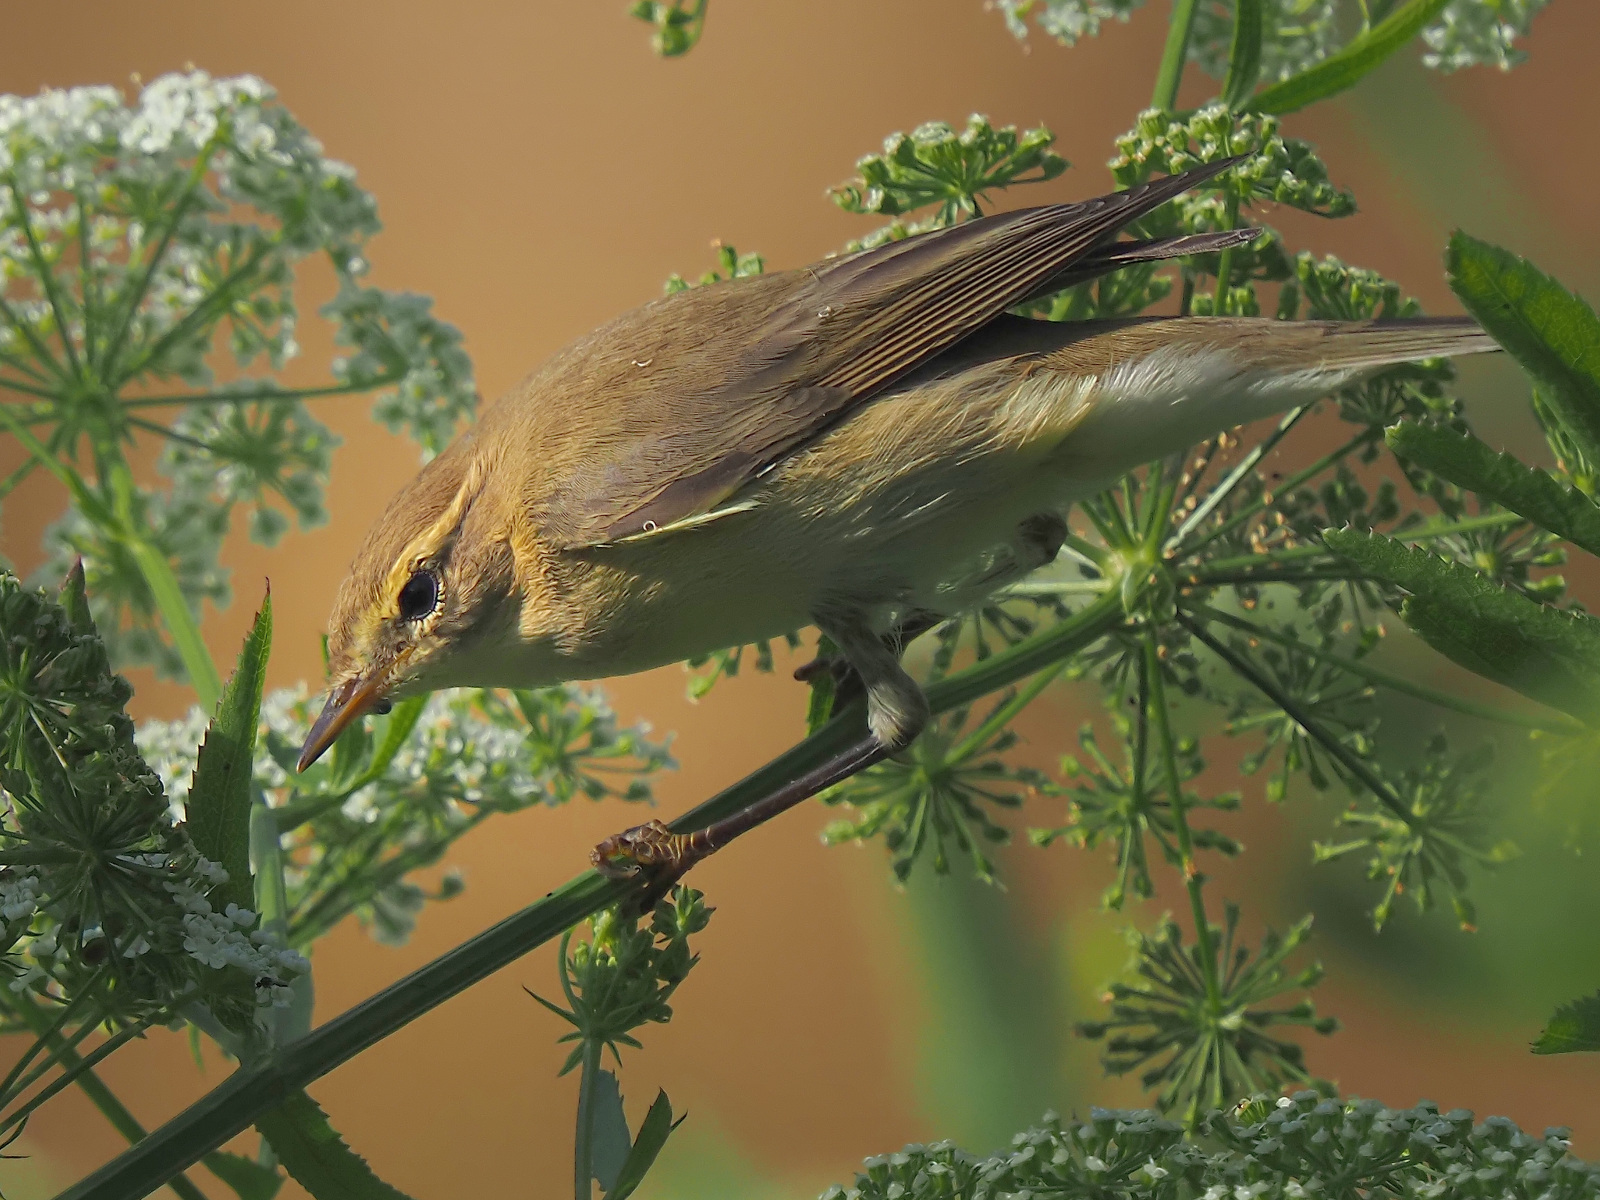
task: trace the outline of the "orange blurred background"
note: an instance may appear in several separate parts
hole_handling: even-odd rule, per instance
[[[378,199],[386,230],[371,247],[374,283],[433,295],[439,315],[463,329],[484,396],[496,396],[571,337],[658,293],[668,273],[699,274],[719,238],[783,268],[814,259],[871,226],[836,210],[823,195],[890,131],[983,111],[997,123],[1050,126],[1075,170],[1011,203],[1073,198],[1108,190],[1102,163],[1148,97],[1165,25],[1162,2],[1070,51],[1038,35],[1019,45],[980,0],[830,0],[717,6],[702,42],[685,60],[659,61],[622,3],[212,3],[59,1],[9,11],[0,92],[150,78],[192,63],[216,75],[257,73]],[[634,1122],[659,1085],[688,1116],[641,1197],[804,1196],[850,1177],[860,1157],[947,1135],[986,1152],[1045,1110],[1140,1103],[1136,1081],[1102,1079],[1093,1048],[1069,1035],[1122,958],[1121,925],[1154,923],[1162,899],[1120,917],[1096,909],[1108,864],[1076,850],[1003,852],[1004,892],[920,876],[896,891],[880,848],[825,850],[816,838],[824,814],[809,805],[698,868],[693,879],[718,909],[671,1026],[648,1030],[621,1073]],[[1532,62],[1507,76],[1483,68],[1444,78],[1422,71],[1409,50],[1346,97],[1288,121],[1288,132],[1314,141],[1363,211],[1340,223],[1269,214],[1295,246],[1333,253],[1400,279],[1434,312],[1455,309],[1439,265],[1447,231],[1459,226],[1530,256],[1591,297],[1600,292],[1600,240],[1594,226],[1600,98],[1589,77],[1600,17],[1593,0],[1555,0],[1527,44]],[[1531,1058],[1525,1047],[1570,980],[1520,985],[1509,946],[1536,921],[1573,921],[1590,988],[1600,981],[1590,919],[1485,901],[1476,948],[1411,954],[1405,931],[1376,940],[1305,877],[1309,825],[1290,808],[1267,809],[1252,779],[1240,831],[1251,847],[1211,893],[1246,897],[1252,938],[1328,898],[1336,933],[1313,944],[1331,971],[1316,1000],[1347,1028],[1309,1047],[1310,1065],[1351,1093],[1501,1112],[1532,1128],[1570,1123],[1585,1153],[1600,1154],[1600,1094],[1593,1060]],[[313,1086],[336,1126],[386,1180],[420,1198],[566,1194],[576,1076],[558,1080],[560,1023],[521,991],[554,991],[554,953],[542,948]],[[235,536],[226,550],[237,600],[205,622],[218,661],[231,662],[263,578],[271,576],[278,634],[269,686],[319,678],[317,636],[357,538],[417,463],[416,449],[370,422],[365,400],[337,398],[317,411],[343,438],[327,499],[333,522],[266,551]],[[572,876],[597,838],[637,819],[617,806],[577,804],[498,819],[455,849],[469,886],[461,899],[428,908],[405,948],[379,947],[350,922],[317,947],[318,1019],[335,1014]],[[608,685],[620,714],[675,732],[680,769],[656,783],[662,813],[680,811],[787,747],[800,734],[804,691],[785,677],[744,674],[691,705],[675,667]],[[120,1139],[75,1092],[51,1103],[27,1130],[28,1163],[5,1165],[7,1195],[50,1194],[118,1151]],[[198,1074],[182,1038],[162,1033],[114,1058],[103,1073],[147,1125],[159,1124],[227,1070],[217,1058]],[[1504,365],[1472,364],[1463,373],[1473,421],[1491,438],[1531,448],[1520,382]],[[1021,722],[1033,762],[1052,764],[1096,701],[1087,686],[1048,694]],[[6,504],[4,552],[26,570],[64,498],[44,483]],[[313,311],[332,283],[309,269],[294,382],[321,382],[333,347]],[[186,692],[136,673],[139,715],[175,715]],[[1510,879],[1579,870],[1553,853],[1509,867]],[[1058,811],[1038,802],[1013,825],[1057,823]],[[1200,102],[1209,84],[1191,70],[1184,100]]]

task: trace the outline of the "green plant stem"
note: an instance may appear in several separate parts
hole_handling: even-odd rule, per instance
[[[644,879],[615,880],[589,870],[534,903],[257,1063],[241,1069],[140,1143],[63,1193],[58,1200],[139,1200],[171,1176],[253,1124],[257,1117],[359,1053],[602,908],[639,896],[647,885]],[[1104,636],[1123,621],[1119,598],[1110,594],[1096,600],[1057,625],[938,682],[927,691],[934,713],[951,711],[1066,658]],[[862,736],[860,709],[839,715],[796,747],[671,823],[678,833],[696,829],[754,804],[789,779],[837,754]]]
[[[101,378],[109,381],[115,372],[117,358],[136,318],[139,305],[145,295],[178,227],[185,215],[209,168],[210,162],[220,143],[221,130],[202,148],[181,187],[169,219],[161,230],[160,236],[135,285],[118,298],[122,312],[113,335],[96,364]]]
[[[1291,410],[1281,419],[1271,434],[1251,450],[1184,520],[1168,540],[1167,548],[1170,554],[1192,530],[1197,529],[1271,450],[1284,438],[1309,410],[1309,406],[1302,406]]]
[[[582,1060],[574,1149],[574,1200],[593,1200],[593,1141],[595,1114],[595,1090],[598,1084],[602,1044],[598,1041],[591,1039],[585,1041]]]
[[[137,1144],[147,1136],[147,1132],[126,1106],[92,1069],[84,1068],[76,1077],[75,1082],[116,1131],[131,1144]],[[69,1069],[83,1063],[75,1049],[68,1047],[53,1029],[53,1022],[41,1007],[24,996],[11,1008],[40,1038],[50,1042],[52,1051],[63,1065]],[[168,1181],[168,1186],[183,1200],[207,1200],[203,1192],[181,1172]]]
[[[189,675],[203,710],[214,710],[222,689],[220,676],[190,612],[170,563],[136,526],[132,513],[133,479],[125,461],[114,461],[108,481],[112,489],[114,508],[108,509],[87,487],[82,478],[55,457],[28,429],[21,425],[5,405],[0,405],[0,420],[39,463],[67,487],[83,514],[123,541],[141,571]]]
[[[44,291],[57,327],[57,333],[64,349],[68,371],[75,377],[83,378],[82,368],[72,341],[65,310],[54,273],[45,259],[26,206],[22,199],[23,193],[14,173],[8,176],[9,189],[13,198],[14,220],[22,229],[36,275]]]
[[[1215,308],[1215,315],[1226,315],[1231,304],[1231,277],[1235,248],[1230,244],[1220,253],[1217,274],[1217,284]],[[1231,230],[1237,227],[1239,202],[1237,194],[1230,189],[1226,201],[1226,229]]]
[[[151,1022],[147,1020],[120,1029],[86,1055],[78,1058],[73,1066],[64,1066],[63,1073],[46,1085],[26,1102],[8,1114],[0,1124],[0,1135],[25,1124],[32,1113],[45,1102],[74,1082],[77,1078],[130,1041],[143,1036]],[[80,1038],[76,1035],[67,1041],[67,1048],[71,1048]]]
[[[961,764],[981,749],[986,742],[1014,719],[1065,670],[1066,664],[1064,660],[1052,668],[1041,672],[1009,699],[998,707],[982,724],[946,755],[945,762],[947,767]]]
[[[1194,544],[1182,546],[1183,557],[1190,557],[1270,506],[1272,497],[1289,492],[1363,447],[1381,439],[1382,429],[1367,429],[1282,482],[1272,492],[1264,492],[1249,504],[1234,513]],[[1246,471],[1252,470],[1294,422],[1286,418],[1272,437],[1254,450],[1239,466]],[[1236,483],[1240,472],[1237,468],[1228,478],[1229,485]],[[1290,417],[1297,421],[1306,408],[1292,411]],[[1185,522],[1184,530],[1194,528],[1197,523],[1192,518]]]
[[[1370,791],[1397,818],[1409,826],[1413,821],[1412,815],[1394,791],[1363,761],[1312,717],[1298,702],[1184,613],[1180,612],[1176,619],[1236,672],[1276,704]]]
[[[364,382],[301,388],[262,387],[252,390],[183,394],[140,398],[122,401],[122,408],[129,409],[168,406],[194,406],[216,404],[230,404],[261,400],[309,399],[354,394],[375,390],[398,382],[402,373],[391,373]]]
[[[1151,634],[1144,636],[1144,671],[1148,689],[1148,711],[1156,727],[1169,794],[1174,836],[1195,929],[1208,1005],[1214,1018],[1220,1016],[1221,993],[1216,950],[1205,908],[1202,890],[1204,879],[1195,860],[1192,838],[1186,817],[1186,807],[1156,641]]]
[[[1174,109],[1186,60],[1193,21],[1197,6],[1197,0],[1173,0],[1173,8],[1167,37],[1159,67],[1150,107],[1170,111]]]
[[[1522,713],[1472,701],[1383,670],[1367,663],[1323,650],[1264,626],[1259,626],[1225,611],[1207,607],[1195,610],[1196,615],[1228,625],[1250,636],[1273,642],[1293,652],[1307,656],[1363,677],[1371,682],[1445,708],[1483,719],[1559,734],[1581,733],[1585,727],[1575,719],[1559,713],[1548,716],[1532,713]]]

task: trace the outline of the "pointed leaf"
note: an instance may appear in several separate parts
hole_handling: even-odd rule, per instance
[[[81,633],[91,633],[95,631],[86,593],[86,580],[81,557],[74,562],[59,591],[58,600],[75,630]]]
[[[340,785],[340,790],[352,793],[380,778],[387,769],[419,720],[428,697],[418,696],[397,702],[387,717],[381,718],[375,724],[375,747],[366,766],[359,776],[351,782]]]
[[[1543,470],[1528,466],[1509,454],[1498,453],[1474,436],[1440,428],[1403,423],[1387,430],[1386,440],[1395,453],[1420,465],[1459,486],[1490,499],[1590,553],[1600,555],[1600,506],[1576,489],[1555,479]]]
[[[272,1200],[284,1181],[277,1171],[249,1158],[228,1152],[217,1151],[203,1157],[204,1165],[243,1200]]]
[[[1262,27],[1262,0],[1235,0],[1234,26],[1231,44],[1228,72],[1222,94],[1223,99],[1230,109],[1238,110],[1246,107],[1259,78],[1261,59]]]
[[[1411,593],[1400,615],[1427,643],[1466,668],[1585,721],[1600,713],[1600,619],[1547,607],[1502,587],[1477,571],[1383,536],[1351,530],[1327,530],[1323,536],[1330,549]]]
[[[617,1078],[612,1071],[601,1069],[598,1074],[592,1096],[595,1107],[591,1146],[592,1174],[608,1197],[629,1156],[631,1140]]]
[[[410,1200],[407,1195],[376,1177],[367,1162],[344,1142],[315,1101],[302,1091],[263,1115],[256,1121],[256,1128],[266,1138],[284,1169],[317,1200]]]
[[[641,1126],[638,1136],[612,1188],[606,1190],[606,1200],[624,1200],[635,1191],[651,1168],[670,1135],[682,1121],[682,1116],[674,1123],[668,1095],[662,1090],[658,1094]]]
[[[1587,1051],[1600,1051],[1600,992],[1593,996],[1579,999],[1560,1006],[1553,1015],[1546,1028],[1532,1046],[1532,1052],[1538,1054],[1551,1054]]]
[[[253,761],[263,687],[271,639],[271,605],[269,592],[245,641],[234,673],[224,688],[216,712],[200,748],[187,805],[186,825],[197,850],[226,869],[230,877],[222,890],[223,899],[249,909],[255,901],[249,861],[249,830]]]
[[[1281,114],[1297,110],[1352,86],[1415,36],[1439,14],[1450,0],[1410,0],[1385,19],[1355,38],[1341,50],[1297,75],[1267,88],[1256,95],[1250,107],[1259,112]]]
[[[1600,460],[1600,320],[1588,304],[1524,260],[1504,250],[1457,232],[1452,238],[1446,258],[1450,284],[1469,312],[1523,367],[1539,386],[1546,402],[1590,461]]]

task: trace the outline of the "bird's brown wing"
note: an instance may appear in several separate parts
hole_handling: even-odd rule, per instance
[[[728,335],[743,342],[739,350],[708,343],[699,354],[712,367],[666,373],[651,392],[632,395],[626,433],[594,445],[541,506],[544,537],[566,549],[611,543],[688,521],[728,500],[738,490],[818,437],[883,388],[1059,278],[1074,279],[1098,254],[1111,270],[1120,260],[1105,247],[1119,230],[1177,195],[1234,164],[1232,158],[1080,203],[1048,206],[989,217],[844,257],[792,275],[793,282],[754,325],[731,318]],[[692,292],[662,303],[654,320],[668,321],[674,304],[697,296]],[[696,356],[694,346],[672,346],[675,359]]]

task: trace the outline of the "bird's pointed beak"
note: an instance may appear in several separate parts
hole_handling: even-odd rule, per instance
[[[381,697],[380,679],[376,674],[372,676],[358,676],[332,688],[321,712],[308,733],[296,768],[303,772],[327,751],[349,725],[375,706]]]

